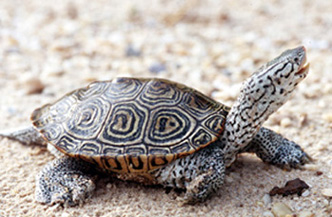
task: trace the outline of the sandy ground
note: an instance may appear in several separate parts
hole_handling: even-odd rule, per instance
[[[34,201],[35,177],[44,165],[54,158],[44,147],[28,147],[0,137],[0,216],[215,216],[273,216],[271,209],[278,202],[285,203],[296,215],[305,216],[332,216],[332,199],[323,195],[322,190],[332,187],[332,8],[332,1],[319,0],[315,1],[293,1],[275,0],[268,4],[263,1],[198,1],[115,1],[111,0],[87,1],[37,1],[1,0],[0,5],[0,130],[28,125],[30,113],[37,107],[53,101],[67,92],[96,80],[107,80],[118,76],[161,77],[184,83],[228,105],[232,105],[238,93],[241,82],[263,63],[278,55],[284,50],[302,44],[307,47],[311,68],[309,76],[299,86],[293,97],[264,124],[300,144],[316,161],[304,170],[285,171],[263,163],[253,155],[242,155],[228,171],[224,186],[209,201],[193,206],[179,207],[176,200],[177,193],[158,187],[145,187],[138,184],[115,180],[105,177],[98,182],[95,194],[81,207],[66,208],[42,205]],[[286,181],[300,177],[311,187],[305,196],[273,197],[270,202],[262,197],[275,186],[282,186]]]

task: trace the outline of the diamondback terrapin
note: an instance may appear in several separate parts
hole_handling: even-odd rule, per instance
[[[187,86],[171,81],[158,79],[119,78],[109,81],[95,82],[86,87],[69,93],[54,103],[45,105],[32,113],[33,127],[5,135],[25,143],[48,143],[60,151],[59,158],[48,164],[40,173],[37,179],[36,192],[37,201],[49,204],[58,203],[68,205],[74,205],[80,203],[93,192],[95,187],[93,173],[97,169],[127,180],[133,180],[146,184],[158,184],[187,190],[182,200],[185,204],[203,201],[223,184],[225,170],[235,159],[237,154],[244,151],[256,153],[263,161],[283,167],[297,167],[309,161],[307,154],[295,143],[268,129],[261,127],[264,121],[285,102],[298,83],[304,79],[308,73],[309,65],[306,60],[306,52],[303,46],[285,52],[259,69],[243,84],[240,95],[234,105],[230,108]]]

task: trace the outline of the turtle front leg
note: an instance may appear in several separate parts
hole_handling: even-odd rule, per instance
[[[82,204],[86,198],[90,197],[95,188],[94,182],[97,176],[93,171],[93,169],[90,164],[78,159],[67,157],[62,157],[51,162],[44,167],[37,177],[36,184],[36,200],[41,203],[50,204],[48,205],[56,204],[60,204],[66,207],[75,205]]]
[[[280,167],[286,169],[296,168],[300,168],[302,165],[311,161],[311,159],[302,149],[298,144],[285,138],[281,135],[271,130],[262,127],[246,148],[241,152],[251,152],[256,153],[258,157],[260,157],[263,161]]]
[[[217,191],[220,188],[224,181],[225,171],[225,166],[222,151],[217,147],[208,147],[198,152],[191,161],[193,162],[192,167],[188,169],[197,171],[197,176],[192,179],[186,187],[186,192],[184,197],[182,201],[185,204],[193,204],[197,202],[201,202],[205,201],[210,194]]]
[[[179,199],[182,204],[193,204],[205,201],[209,195],[219,189],[223,183],[225,172],[225,166],[222,151],[219,147],[212,145],[211,146],[203,149],[192,155],[179,159],[167,166],[159,170],[156,175],[157,181],[164,186],[186,189],[186,192],[183,198]]]

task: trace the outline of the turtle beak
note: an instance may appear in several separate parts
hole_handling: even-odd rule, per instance
[[[311,63],[307,62],[307,59],[306,50],[304,46],[301,47],[304,52],[304,54],[301,64],[300,64],[298,72],[294,73],[297,75],[303,74],[307,74],[308,70],[309,70],[310,64]]]
[[[309,70],[310,64],[309,62],[305,62],[305,64],[303,64],[303,67],[302,65],[299,71],[294,74],[298,75],[303,74],[307,74]]]

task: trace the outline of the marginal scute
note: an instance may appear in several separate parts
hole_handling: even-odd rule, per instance
[[[224,124],[225,119],[224,117],[228,114],[215,114],[210,117],[209,116],[205,122],[204,121],[204,126],[211,131],[215,133],[220,133],[222,130],[221,126]]]
[[[76,151],[81,155],[90,156],[92,157],[99,154],[100,153],[101,153],[102,146],[100,144],[93,142],[86,142],[82,144],[79,150]]]
[[[46,129],[41,129],[41,131],[44,137],[47,141],[52,141],[53,144],[56,144],[59,140],[61,136],[64,132],[63,133],[63,129],[60,125],[56,124],[50,124],[46,131]]]
[[[75,155],[76,152],[77,154],[77,151],[81,146],[82,141],[76,139],[69,135],[65,134],[64,133],[57,143],[50,143],[53,145],[62,151],[62,152],[67,153],[71,155]]]
[[[183,142],[178,144],[174,144],[174,145],[170,147],[171,153],[190,153],[188,152],[192,149],[188,141]]]
[[[149,158],[149,168],[152,170],[157,169],[161,167],[166,165],[171,162],[176,158],[175,155],[169,154],[165,154],[163,155],[160,154],[156,155],[150,155]]]
[[[125,157],[121,156],[117,157],[116,156],[114,157],[102,157],[101,161],[103,165],[101,167],[106,169],[118,172],[120,171],[124,171],[124,168],[127,168],[122,166],[121,162],[126,162],[123,159]],[[118,159],[121,158],[123,158],[122,159]]]
[[[210,141],[214,141],[216,139],[212,138],[212,137],[210,133],[204,129],[199,129],[192,137],[191,141],[192,145],[196,148],[200,148],[202,146],[206,146]]]
[[[109,81],[95,82],[86,87],[71,92],[52,104],[46,105],[32,113],[32,120],[35,127],[42,133],[44,138],[65,154],[96,164],[103,169],[121,173],[144,173],[157,169],[170,163],[177,159],[193,153],[215,141],[223,131],[228,108],[223,105],[184,85],[161,79],[149,79],[120,78]]]

